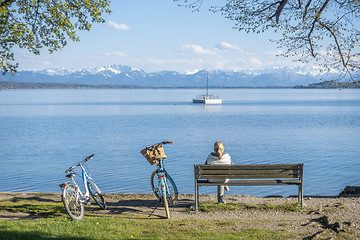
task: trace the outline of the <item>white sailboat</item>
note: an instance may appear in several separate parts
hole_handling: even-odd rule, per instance
[[[222,99],[215,95],[209,95],[208,92],[208,72],[207,74],[207,90],[206,95],[198,95],[194,100],[193,98],[193,103],[210,104],[222,104]]]

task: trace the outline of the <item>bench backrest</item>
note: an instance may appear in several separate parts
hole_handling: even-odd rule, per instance
[[[195,175],[195,179],[272,179],[293,178],[297,178],[302,180],[303,168],[303,164],[269,164],[237,165],[194,165]]]

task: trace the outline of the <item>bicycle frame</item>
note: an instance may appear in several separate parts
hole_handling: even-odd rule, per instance
[[[164,160],[161,158],[157,160],[158,162],[157,177],[161,180],[157,183],[159,184],[159,189],[161,189],[160,195],[162,196],[160,197],[167,197],[168,188],[166,178],[166,171],[164,167]]]
[[[100,190],[95,183],[90,175],[90,173],[85,164],[89,160],[95,155],[93,154],[84,159],[84,160],[72,166],[64,172],[68,175],[65,176],[71,180],[67,182],[59,185],[62,191],[61,197],[67,212],[73,220],[81,220],[84,216],[84,204],[91,205],[90,194],[102,210],[106,209],[106,203],[102,195]],[[81,171],[81,177],[84,185],[85,193],[82,192],[79,186],[74,179],[75,175],[80,175],[73,171],[76,167],[80,167]]]
[[[84,166],[80,163],[79,163],[82,173],[81,172],[82,179],[84,186],[85,190],[85,194],[82,193],[79,186],[76,182],[74,178],[75,174],[73,173],[68,174],[67,177],[68,177],[72,180],[60,185],[61,188],[63,188],[71,182],[74,186],[78,194],[77,198],[82,202],[86,202],[90,200],[90,192],[88,187],[88,183],[90,183],[98,193],[101,193],[100,189],[99,189],[93,181],[92,179],[87,172]]]
[[[88,183],[88,177],[89,177],[85,169],[82,165],[81,163],[80,165],[79,165],[82,171],[82,178],[85,190],[85,194],[81,194],[83,195],[81,196],[85,198],[85,201],[90,198],[90,195],[87,183]],[[81,200],[81,197],[80,198]]]

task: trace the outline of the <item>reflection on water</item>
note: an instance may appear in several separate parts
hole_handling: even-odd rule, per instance
[[[174,140],[175,144],[165,146],[167,156],[166,167],[176,182],[181,193],[194,193],[193,164],[203,163],[212,148],[215,141],[221,140],[225,146],[225,151],[229,153],[236,164],[275,163],[305,163],[304,194],[335,195],[346,185],[359,185],[360,155],[360,90],[354,90],[244,89],[214,89],[223,99],[223,105],[210,105],[192,104],[192,98],[204,91],[200,89],[101,89],[97,90],[1,90],[0,95],[0,162],[2,166],[0,177],[0,191],[36,191],[55,192],[59,190],[57,185],[65,180],[65,170],[74,163],[93,153],[96,155],[88,164],[95,180],[104,192],[135,193],[150,193],[150,176],[155,167],[149,164],[139,151],[145,147],[164,140]],[[270,186],[260,187],[232,187],[229,194],[250,194],[261,196],[272,194],[289,195],[298,193],[296,187],[290,186],[274,187]],[[201,193],[216,193],[216,188],[201,188]]]
[[[222,108],[222,105],[205,105],[204,107],[206,112],[210,112],[208,113],[215,112],[221,112]]]

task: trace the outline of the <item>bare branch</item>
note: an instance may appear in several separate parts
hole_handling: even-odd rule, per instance
[[[303,17],[303,20],[304,22],[308,11],[308,9],[310,5],[312,0],[308,0],[307,4],[306,4]]]
[[[282,2],[278,1],[276,2],[271,4],[264,8],[254,12],[254,14],[257,14],[262,13],[276,5],[280,4]],[[277,15],[275,14],[271,16],[268,18],[271,19]]]
[[[338,52],[343,66],[347,71],[348,73],[347,63],[345,61],[344,56],[342,52],[341,47],[338,41],[337,37],[333,31],[332,31],[330,27],[329,27],[325,24],[319,20],[318,19],[318,23],[328,31],[332,36],[337,47]]]
[[[199,8],[200,10],[202,4],[202,0],[197,0],[191,3],[186,3],[189,1],[185,0],[175,0],[173,1],[178,2],[180,1],[185,3],[183,4],[178,4],[178,6],[183,6],[194,9],[193,11],[199,11]]]
[[[315,19],[312,24],[311,28],[308,34],[308,40],[309,42],[311,55],[314,57],[316,57],[315,53],[314,52],[312,40],[311,36],[314,30],[316,23],[319,23],[319,20],[322,13],[328,4],[330,0],[326,0],[325,2],[319,11],[320,12],[317,12]]]

